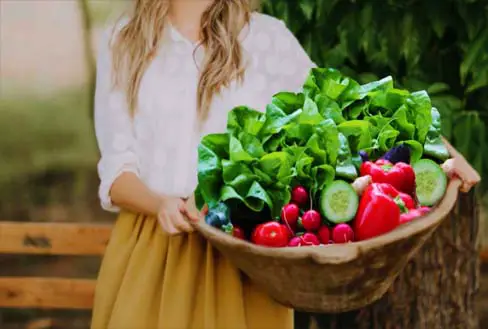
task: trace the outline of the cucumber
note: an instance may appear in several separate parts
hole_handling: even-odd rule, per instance
[[[342,180],[336,180],[326,187],[322,192],[320,198],[320,208],[322,215],[326,217],[331,222],[337,224],[347,222],[353,219],[357,212],[359,200],[357,193],[350,184]]]
[[[432,206],[438,202],[445,194],[447,187],[447,176],[439,165],[435,162],[429,159],[421,159],[414,164],[413,167],[416,178],[416,193],[419,203],[424,206]]]

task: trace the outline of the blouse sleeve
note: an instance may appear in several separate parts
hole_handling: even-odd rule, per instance
[[[281,58],[281,71],[283,75],[282,81],[283,87],[282,89],[296,92],[301,91],[303,85],[311,69],[317,66],[315,64],[310,58],[297,39],[292,32],[288,29],[283,21],[280,21],[282,27],[278,29],[278,36],[275,40],[277,49]]]
[[[110,45],[112,29],[109,29],[104,33],[98,49],[97,64],[97,72],[94,111],[95,130],[97,141],[101,156],[97,167],[100,180],[99,193],[102,208],[108,211],[117,212],[121,209],[113,205],[109,194],[112,184],[119,175],[124,172],[131,172],[139,175],[138,167],[138,162],[135,139],[133,130],[132,119],[129,112],[124,92],[112,89],[112,63]]]

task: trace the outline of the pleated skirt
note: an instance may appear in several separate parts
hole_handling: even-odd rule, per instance
[[[276,303],[251,282],[237,269],[202,237],[197,233],[170,236],[164,233],[155,218],[123,211],[117,220],[102,263],[97,284],[91,329],[279,329],[293,329],[293,311]]]

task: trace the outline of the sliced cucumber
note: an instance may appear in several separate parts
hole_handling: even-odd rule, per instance
[[[414,164],[413,167],[416,177],[416,193],[419,203],[424,206],[432,206],[438,202],[444,195],[447,187],[447,176],[439,165],[435,162],[429,159],[421,159]]]
[[[357,211],[359,200],[357,193],[349,183],[341,180],[336,180],[329,185],[322,191],[320,199],[320,209],[323,215],[330,221],[337,224],[347,222],[353,219]]]

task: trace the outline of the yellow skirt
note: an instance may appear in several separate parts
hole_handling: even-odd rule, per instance
[[[116,223],[102,263],[97,285],[91,329],[272,329],[293,329],[293,310],[279,305],[256,287],[203,238],[196,233],[174,236],[169,236],[163,233],[156,219],[123,211]]]

